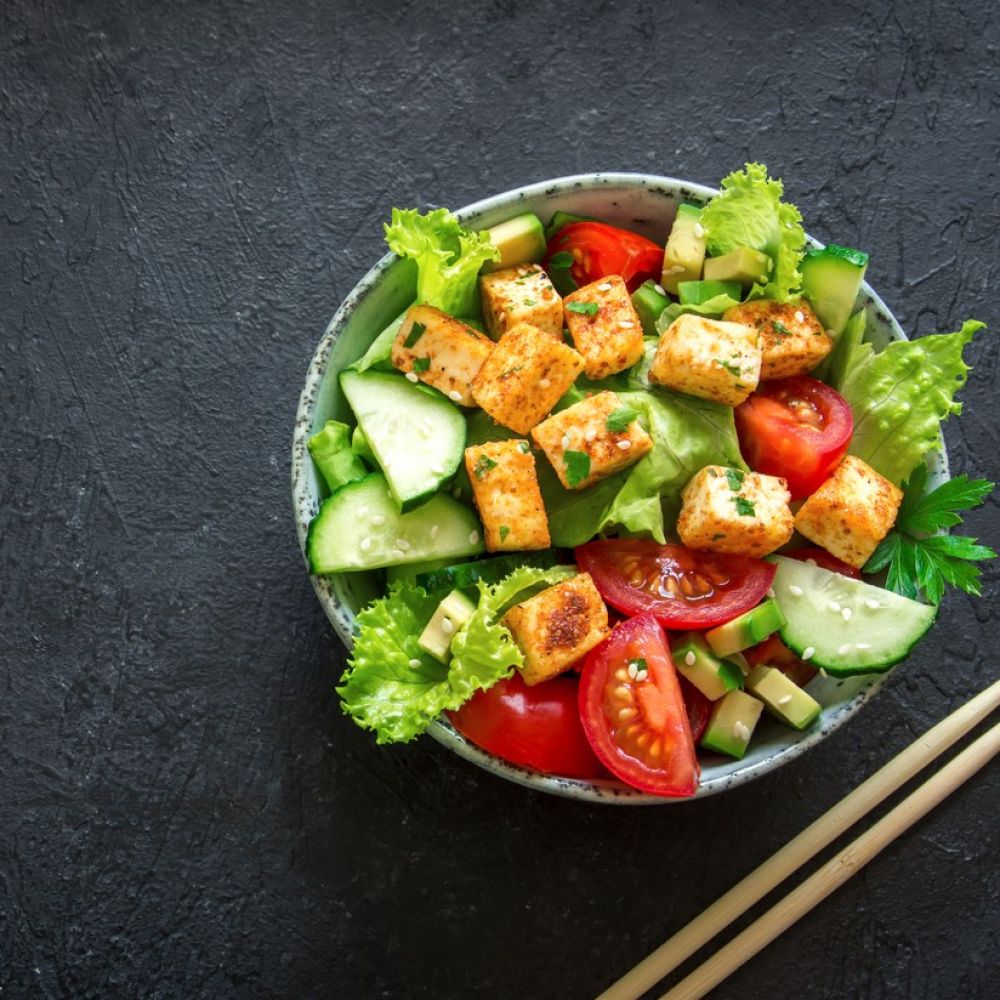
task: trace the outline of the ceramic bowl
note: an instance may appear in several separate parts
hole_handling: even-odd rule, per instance
[[[297,412],[293,441],[292,482],[294,513],[299,541],[303,549],[309,521],[315,516],[324,493],[307,452],[306,440],[329,419],[349,419],[349,410],[338,388],[337,373],[363,354],[375,336],[413,301],[415,293],[415,267],[388,254],[375,264],[349,294],[329,324],[311,362]],[[467,206],[456,213],[468,228],[483,229],[530,210],[547,222],[556,210],[595,217],[641,233],[661,244],[665,241],[679,201],[702,203],[716,193],[713,188],[669,178],[643,174],[594,173],[529,185]],[[711,795],[765,774],[805,752],[850,718],[884,683],[887,674],[838,680],[816,677],[808,690],[824,707],[818,723],[801,733],[767,719],[760,723],[745,759],[738,761],[713,755],[702,758],[702,782],[694,798]],[[509,764],[471,744],[444,719],[432,725],[428,734],[458,755],[499,776],[534,789],[582,800],[623,804],[660,804],[687,800],[665,799],[638,792],[615,781],[590,781],[559,778]],[[381,594],[379,573],[357,573],[311,579],[327,616],[347,648],[351,649],[356,611]],[[900,326],[880,298],[865,283],[859,297],[869,314],[868,337],[879,346],[892,339],[905,339]],[[933,472],[936,477],[947,477],[946,454],[940,451]],[[371,752],[392,753],[391,747],[376,749],[373,740]]]

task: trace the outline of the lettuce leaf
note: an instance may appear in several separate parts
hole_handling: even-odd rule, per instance
[[[705,317],[716,318],[720,317],[727,309],[740,304],[739,300],[733,298],[727,294],[721,294],[711,298],[700,304],[682,304],[678,302],[671,302],[657,317],[656,328],[659,333],[665,331],[681,314],[692,313]]]
[[[718,256],[744,246],[768,253],[774,263],[769,280],[765,285],[755,284],[751,290],[749,298],[765,297],[784,302],[794,297],[802,282],[799,266],[805,249],[805,237],[801,215],[796,206],[782,202],[783,186],[782,181],[769,178],[766,166],[759,163],[746,163],[744,171],[736,171],[722,180],[720,193],[711,199],[702,211],[701,221],[706,231],[707,252],[712,256]]]
[[[525,592],[540,585],[553,584],[576,574],[576,567],[553,567],[545,570],[524,566],[493,587],[479,583],[480,599],[476,612],[452,640],[453,659],[446,667],[421,649],[416,641],[439,604],[439,596],[429,596],[423,589],[403,580],[393,584],[387,596],[372,603],[358,614],[359,630],[347,671],[337,689],[344,711],[362,728],[374,730],[378,744],[409,741],[424,731],[443,711],[457,709],[477,691],[488,688],[523,663],[523,657],[507,629],[495,620],[509,605],[526,596]]]
[[[386,240],[391,250],[400,256],[414,259],[418,267],[417,288],[417,302],[436,307],[454,316],[469,317],[478,313],[477,276],[483,263],[500,259],[500,252],[491,242],[487,232],[469,232],[463,229],[454,215],[442,207],[422,215],[416,210],[401,210],[394,207],[390,224],[385,225]]]
[[[985,324],[969,319],[958,332],[925,336],[913,341],[894,341],[878,354],[869,342],[858,344],[851,353],[840,391],[851,407],[854,417],[854,434],[849,450],[895,484],[901,484],[927,453],[941,447],[940,425],[949,415],[961,413],[961,403],[953,401],[955,394],[965,383],[969,369],[963,358],[964,347]]]

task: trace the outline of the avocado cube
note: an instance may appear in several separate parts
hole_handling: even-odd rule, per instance
[[[774,599],[769,598],[756,607],[742,614],[730,621],[706,632],[704,637],[715,656],[725,657],[748,648],[763,640],[786,624],[785,616]]]
[[[726,754],[737,759],[742,759],[764,707],[762,702],[740,690],[732,690],[715,703],[708,724],[700,742],[702,747]]]
[[[711,280],[713,281],[702,281],[680,282],[678,286],[678,292],[679,300],[682,305],[700,305],[714,298],[724,295],[738,302],[742,296],[742,286],[737,282]]]
[[[658,336],[656,322],[663,310],[670,304],[670,300],[663,292],[662,286],[658,286],[651,281],[645,281],[631,296],[632,304],[640,320],[644,335],[649,337]]]
[[[765,284],[773,267],[773,262],[767,254],[749,247],[740,247],[720,257],[708,258],[704,261],[704,279],[714,281],[734,281],[746,286],[756,283]]]
[[[781,721],[799,730],[803,730],[813,723],[820,715],[822,708],[820,704],[779,670],[764,663],[754,668],[746,680],[747,689],[763,702],[769,713]]]
[[[332,492],[345,484],[362,478],[367,474],[367,470],[351,449],[350,438],[350,428],[346,424],[330,419],[318,433],[309,438],[307,445],[313,461]]]
[[[476,605],[457,588],[447,595],[441,602],[418,639],[418,645],[431,656],[446,664],[450,659],[450,644],[455,633],[460,630],[476,610]]]
[[[702,267],[705,262],[706,244],[706,235],[701,223],[701,208],[683,202],[679,207],[665,247],[661,284],[666,291],[677,294],[679,282],[695,281],[701,277]]]
[[[517,216],[488,230],[490,241],[500,252],[500,260],[493,262],[486,262],[482,267],[483,274],[523,264],[540,262],[545,255],[546,249],[546,241],[541,221],[535,214],[529,212]]]
[[[700,634],[692,632],[683,636],[672,644],[672,654],[677,670],[711,701],[717,701],[729,691],[743,687],[743,675],[738,666],[715,656],[704,639]]]

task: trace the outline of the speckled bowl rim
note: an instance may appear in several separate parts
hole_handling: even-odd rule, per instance
[[[612,780],[579,780],[548,775],[508,763],[470,743],[444,719],[432,724],[427,733],[465,760],[526,788],[590,802],[643,805],[687,802],[715,794],[759,777],[797,758],[841,726],[884,686],[892,670],[875,676],[852,698],[824,713],[820,727],[796,734],[790,731],[792,741],[769,756],[720,776],[704,775],[712,767],[704,768],[702,781],[694,796],[680,800],[645,794]],[[351,290],[330,322],[311,360],[296,414],[292,452],[292,497],[298,538],[304,561],[306,536],[311,515],[310,496],[305,466],[309,460],[306,444],[313,424],[313,411],[333,347],[344,324],[365,298],[376,288],[396,258],[391,252],[380,259]],[[703,202],[717,193],[715,188],[669,177],[642,173],[603,172],[574,175],[530,184],[475,202],[454,212],[462,221],[533,197],[548,197],[559,193],[606,187],[644,188],[667,197]],[[350,611],[339,603],[328,580],[310,574],[313,587],[328,618],[347,649],[352,649],[354,620]],[[890,330],[890,339],[907,339],[895,316],[868,283],[863,281],[861,295]],[[934,474],[947,476],[947,455],[943,446],[934,459]],[[822,247],[820,242],[808,236],[810,246]]]

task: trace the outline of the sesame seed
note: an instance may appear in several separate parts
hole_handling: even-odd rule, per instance
[[[461,400],[462,395],[458,390],[453,390],[448,393],[449,398],[453,401],[457,402]]]
[[[871,598],[865,600],[866,606],[870,609],[874,610],[880,608],[880,604],[878,600]]]
[[[633,662],[629,664],[627,673],[629,678],[634,679],[636,678],[638,670],[637,665]]]
[[[369,505],[362,505],[359,509],[358,513],[361,516],[367,515],[370,511]]]
[[[684,660],[686,665],[690,666],[694,665],[696,661],[696,657],[694,652],[689,650],[685,655]]]
[[[398,538],[395,542],[396,547],[401,550],[405,552],[411,547],[409,542],[404,538]]]
[[[433,541],[437,537],[439,530],[439,525],[433,524],[430,530],[430,537]]]
[[[810,659],[814,656],[815,652],[815,648],[811,646],[805,648],[802,653],[801,658],[805,661]]]
[[[846,655],[851,649],[851,643],[845,643],[838,647],[838,655]]]
[[[598,433],[596,429],[592,428],[586,431],[585,435],[585,439],[588,443],[593,442],[596,438]]]
[[[841,610],[841,614],[845,622],[849,622],[853,615],[853,610],[849,607],[845,607]]]
[[[795,320],[799,323],[803,323],[805,320],[805,315],[800,309],[794,313]]]
[[[659,294],[665,296],[667,292],[661,284],[655,283],[653,286],[654,290]]]
[[[561,443],[563,450],[568,449],[570,444],[570,440],[569,436],[564,434],[561,439]]]
[[[405,373],[405,378],[412,383],[417,383],[419,380],[417,375],[413,371]]]
[[[841,612],[841,605],[835,601],[830,601],[828,607],[829,610],[835,613]]]
[[[476,529],[469,533],[469,543],[473,545],[477,544],[479,540],[479,533]]]
[[[801,587],[792,583],[788,588],[790,594],[797,597],[802,595],[803,592]]]
[[[640,681],[645,681],[648,677],[648,670],[645,669],[637,671],[636,680],[642,682]]]
[[[621,320],[617,323],[620,328],[627,329],[633,328],[635,325],[634,321],[628,320]]]
[[[629,450],[632,446],[632,442],[628,439],[617,441],[617,447],[622,450],[625,451]]]
[[[611,290],[612,286],[611,282],[605,282],[596,287],[598,291],[605,292]]]
[[[792,699],[792,694],[787,694],[778,699],[778,705],[784,705],[789,703]]]
[[[416,658],[411,658],[409,661],[409,667],[416,669],[421,666],[421,661]]]
[[[377,514],[371,518],[372,524],[379,526],[385,523],[385,516]]]
[[[809,558],[805,560],[807,564],[808,564],[812,566],[817,566],[818,565],[815,559],[811,558]]]
[[[450,618],[443,616],[441,623],[441,629],[446,635],[454,633],[454,625]]]
[[[366,537],[361,541],[360,546],[361,550],[365,552],[369,551],[372,545],[372,540],[370,537]]]
[[[435,465],[430,467],[430,471],[433,475],[437,475],[439,476],[444,474],[444,468],[439,465]]]
[[[829,676],[828,675],[825,669],[821,668],[819,668],[819,672],[822,677],[826,678]]]
[[[684,273],[685,269],[684,265],[677,264],[671,267],[670,273],[677,274]]]
[[[548,378],[543,378],[539,380],[539,387],[545,389],[549,388],[552,384]]]
[[[693,232],[696,238],[700,239],[704,237],[705,233],[705,230],[702,224],[696,222],[693,228]]]
[[[751,734],[749,729],[742,721],[738,721],[733,725],[732,734],[734,738],[741,741],[745,741],[749,740]]]
[[[432,434],[434,430],[433,425],[427,420],[425,419],[420,422],[419,426],[422,432],[426,435]]]

